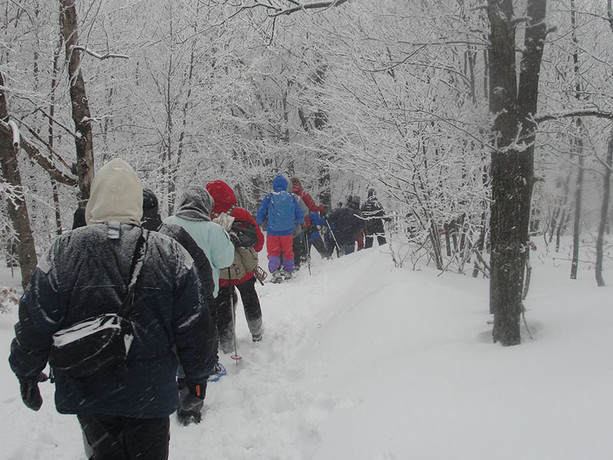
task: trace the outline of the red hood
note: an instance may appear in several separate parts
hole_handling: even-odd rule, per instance
[[[229,208],[237,204],[237,202],[235,194],[231,187],[223,181],[217,180],[208,183],[205,187],[215,202],[211,212],[219,214],[228,211]]]

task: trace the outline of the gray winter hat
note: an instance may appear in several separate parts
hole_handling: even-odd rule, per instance
[[[213,206],[213,200],[205,187],[198,185],[190,185],[183,193],[179,201],[177,210],[175,215],[184,219],[195,221],[210,220],[210,213]]]

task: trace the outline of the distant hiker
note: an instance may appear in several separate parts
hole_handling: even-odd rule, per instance
[[[304,188],[300,179],[296,177],[291,178],[292,189],[291,191],[302,199],[308,208],[312,212],[323,212],[325,208],[321,205],[317,205],[313,199],[308,192]]]
[[[164,223],[179,225],[185,229],[205,253],[211,266],[215,288],[213,294],[217,298],[219,287],[219,275],[221,269],[229,267],[234,262],[234,247],[227,232],[219,225],[211,221],[209,216],[213,205],[213,201],[207,190],[201,186],[193,184],[186,188],[179,200],[175,214],[164,219]]]
[[[351,198],[347,200],[347,206],[335,209],[326,217],[330,224],[335,240],[339,247],[339,256],[350,254],[355,250],[356,239],[365,225],[362,219],[357,200]]]
[[[157,196],[151,189],[145,188],[143,192],[143,207],[142,228],[166,235],[178,242],[189,253],[193,260],[202,285],[206,303],[214,322],[216,321],[216,307],[214,293],[215,285],[209,260],[204,252],[185,229],[178,225],[163,223],[160,215]],[[181,424],[200,423],[204,398],[191,408],[189,401],[189,392],[185,383],[184,370],[180,369],[178,382],[180,403],[177,412],[177,418]],[[216,357],[214,375],[221,371]],[[216,341],[214,353],[217,358],[217,343]]]
[[[211,314],[214,314],[214,296],[215,284],[210,263],[206,254],[184,228],[179,225],[163,222],[160,215],[158,201],[157,197],[151,189],[145,188],[143,191],[143,207],[142,228],[153,231],[159,232],[174,239],[186,249],[194,261],[201,281]]]
[[[368,190],[368,197],[361,209],[362,215],[365,221],[365,247],[370,249],[373,245],[374,239],[376,237],[379,245],[386,245],[386,240],[384,226],[384,221],[390,221],[391,219],[385,216],[385,211],[377,198],[375,190],[372,188]]]
[[[326,222],[318,212],[311,212],[309,213],[311,225],[309,231],[309,244],[313,246],[324,259],[330,258],[334,251],[334,242],[328,230]]]
[[[294,254],[294,270],[298,271],[302,262],[307,262],[308,258],[308,249],[307,245],[308,239],[308,226],[310,221],[308,208],[300,196],[293,194],[296,198],[305,218],[304,223],[301,224],[297,222],[294,227],[292,242],[292,247]]]
[[[264,244],[264,236],[252,215],[244,208],[237,206],[237,201],[235,193],[229,185],[223,181],[217,180],[207,183],[206,188],[214,202],[212,209],[211,216],[223,226],[230,234],[235,245],[234,261],[229,270],[225,269],[220,272],[220,288],[217,300],[217,325],[219,333],[220,346],[225,353],[230,353],[233,349],[234,328],[233,315],[231,310],[236,286],[239,292],[248,326],[253,342],[261,341],[264,332],[262,320],[262,313],[259,298],[255,288],[256,280],[254,272],[257,267],[258,261],[257,253],[261,250]]]
[[[360,209],[360,204],[361,198],[357,195],[349,195],[347,198],[347,206],[353,209]],[[364,224],[358,231],[355,238],[357,247],[357,251],[364,249]]]
[[[122,159],[114,159],[102,167],[94,179],[86,212],[87,226],[70,231],[57,238],[42,258],[20,302],[16,336],[11,345],[10,366],[19,379],[23,401],[29,409],[37,410],[43,405],[38,385],[44,378],[42,371],[61,344],[52,339],[54,334],[86,319],[120,311],[130,283],[134,286],[133,313],[129,317],[133,334],[123,366],[101,369],[89,376],[76,375],[70,371],[52,367],[55,383],[55,400],[58,413],[76,414],[96,459],[127,458],[167,459],[169,454],[169,416],[178,406],[176,376],[178,364],[183,366],[192,401],[200,401],[204,396],[205,383],[214,365],[215,328],[203,299],[203,292],[190,256],[177,242],[163,235],[140,229],[143,198],[141,184],[132,168]],[[95,360],[95,354],[82,357]]]
[[[295,223],[303,224],[305,218],[296,196],[287,192],[288,181],[283,175],[278,174],[273,181],[273,192],[266,195],[262,201],[257,212],[257,222],[260,227],[267,218],[267,229],[266,244],[269,262],[268,267],[273,277],[273,281],[278,282],[291,277],[294,270],[294,257],[292,242]],[[281,268],[281,256],[283,256],[283,265]]]
[[[298,269],[302,263],[306,261],[309,256],[310,238],[310,229],[311,225],[310,216],[311,212],[316,213],[324,211],[324,207],[320,205],[318,206],[310,195],[303,186],[301,180],[297,177],[291,177],[291,183],[292,187],[291,192],[298,196],[303,204],[302,208],[305,215],[305,222],[302,226],[298,227],[298,231],[294,233],[293,245],[295,262],[295,268]]]

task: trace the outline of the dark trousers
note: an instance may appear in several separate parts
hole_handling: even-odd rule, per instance
[[[144,419],[100,414],[77,416],[85,436],[94,453],[93,460],[126,460],[130,459],[147,460],[167,460],[169,455],[169,417]]]
[[[316,238],[318,239],[313,240],[311,244],[318,252],[321,256],[323,258],[330,258],[332,255],[334,251],[334,242],[328,244],[330,244],[330,248],[328,249],[325,244],[321,237]]]
[[[260,330],[262,322],[262,313],[259,298],[255,287],[256,279],[254,277],[236,286],[240,294],[249,329],[252,334],[257,334]],[[220,287],[217,299],[217,323],[219,338],[223,348],[225,343],[232,340],[234,328],[232,321],[231,296],[234,295],[234,287]],[[233,300],[236,301],[236,295]]]
[[[379,246],[387,244],[386,243],[386,237],[381,235],[372,234],[370,235],[366,235],[365,238],[365,248],[370,248],[373,246],[374,238],[376,235]]]
[[[302,263],[306,262],[309,255],[308,252],[306,241],[308,241],[309,233],[304,229],[303,232],[297,235],[294,235],[293,240],[294,264],[295,269],[298,269]]]

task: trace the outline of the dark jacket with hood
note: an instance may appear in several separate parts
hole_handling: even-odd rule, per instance
[[[234,218],[234,226],[244,223],[255,227],[257,242],[252,246],[256,252],[260,252],[263,247],[265,239],[264,236],[252,215],[246,209],[237,206],[237,201],[235,193],[229,185],[223,181],[219,180],[207,183],[206,188],[214,202],[212,209],[211,215],[214,219],[224,213]],[[254,277],[254,271],[250,271],[242,278],[237,280],[220,278],[220,286],[227,286],[240,284]]]
[[[380,234],[385,234],[383,220],[390,220],[385,215],[383,208],[377,198],[373,189],[368,191],[368,198],[360,210],[365,221],[365,232],[367,235]]]
[[[176,378],[179,361],[189,381],[201,383],[211,374],[215,361],[214,349],[217,338],[214,325],[203,298],[202,288],[191,257],[177,242],[161,234],[145,231],[139,227],[142,211],[142,191],[140,183],[132,168],[123,160],[116,158],[103,167],[95,177],[86,211],[87,225],[59,236],[41,260],[19,305],[19,321],[15,327],[16,337],[11,344],[10,365],[17,377],[34,378],[46,367],[53,333],[86,318],[118,310],[126,293],[131,262],[137,241],[143,232],[147,242],[143,266],[135,287],[135,309],[131,317],[134,329],[134,337],[128,356],[125,371],[82,378],[74,378],[60,372],[55,372],[55,401],[58,412],[72,414],[105,414],[141,418],[155,418],[167,416],[177,409],[178,401]]]
[[[205,253],[197,244],[187,231],[178,225],[163,223],[160,215],[157,212],[151,215],[143,216],[142,224],[142,228],[163,234],[177,241],[182,247],[186,249],[194,261],[200,280],[204,288],[204,293],[209,309],[213,305],[215,286],[210,263]]]
[[[257,222],[260,226],[267,219],[266,231],[269,236],[280,236],[293,235],[295,224],[303,224],[305,221],[305,216],[296,196],[287,192],[288,182],[284,175],[278,174],[273,181],[273,193],[267,194],[263,199],[257,212]]]
[[[357,204],[355,201],[349,201],[346,207],[337,208],[330,213],[327,218],[331,226],[334,233],[334,236],[339,245],[348,245],[353,243],[360,232],[364,227],[364,220],[363,220]]]

